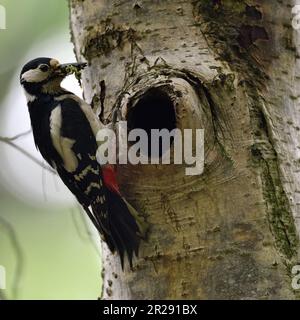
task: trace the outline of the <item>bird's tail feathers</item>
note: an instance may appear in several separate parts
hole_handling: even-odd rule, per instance
[[[141,240],[146,238],[147,226],[144,220],[134,208],[119,194],[108,189],[107,190],[106,194],[107,202],[107,214],[103,214],[103,206],[97,202],[92,205],[93,214],[100,228],[98,228],[104,240],[107,244],[110,250],[113,252],[117,251],[120,256],[122,268],[124,268],[124,258],[126,253],[131,269],[134,253],[137,257]]]

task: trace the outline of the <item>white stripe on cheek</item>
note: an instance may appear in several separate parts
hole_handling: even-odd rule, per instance
[[[39,69],[31,69],[24,73],[23,72],[22,79],[23,79],[27,82],[32,83],[36,83],[41,82],[47,79],[49,74],[48,72],[43,72]]]

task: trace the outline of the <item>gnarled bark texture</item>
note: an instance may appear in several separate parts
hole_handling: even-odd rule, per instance
[[[102,120],[111,121],[111,110],[119,110],[119,119],[128,120],[130,127],[159,128],[203,128],[205,132],[205,170],[201,176],[185,176],[185,165],[123,165],[118,167],[120,183],[124,194],[145,215],[150,226],[148,241],[143,243],[133,271],[122,271],[118,257],[113,255],[103,245],[103,299],[204,299],[225,298],[248,299],[297,298],[297,293],[291,289],[290,267],[297,263],[298,253],[300,174],[299,166],[300,147],[299,143],[300,121],[298,100],[299,72],[299,57],[296,32],[291,28],[291,15],[292,1],[255,0],[70,0],[71,27],[76,54],[79,60],[90,63],[83,76],[85,99],[98,107],[105,106]],[[175,125],[170,119],[176,116]]]

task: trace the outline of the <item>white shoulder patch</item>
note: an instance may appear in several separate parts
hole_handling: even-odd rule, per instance
[[[63,154],[62,158],[64,159],[64,163],[65,169],[69,172],[75,172],[78,166],[78,162],[77,158],[72,149],[73,146],[75,142],[76,141],[68,138],[62,138],[61,141],[62,150]]]
[[[62,123],[61,108],[59,104],[51,113],[50,118],[50,133],[53,145],[56,150],[64,161],[64,165],[65,169],[69,172],[74,172],[78,166],[78,162],[77,158],[72,149],[73,144],[74,145],[75,141],[69,138],[61,136],[61,127]]]
[[[62,156],[61,141],[60,143],[61,135],[60,136],[61,124],[62,120],[61,113],[61,108],[62,107],[58,106],[56,108],[52,110],[50,117],[50,133],[52,141],[53,144],[57,152]]]

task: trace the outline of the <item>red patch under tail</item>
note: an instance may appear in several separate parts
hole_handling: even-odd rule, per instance
[[[102,171],[104,183],[105,185],[110,191],[118,193],[120,196],[120,192],[117,180],[116,171],[115,166],[111,165],[106,165],[102,167]]]

